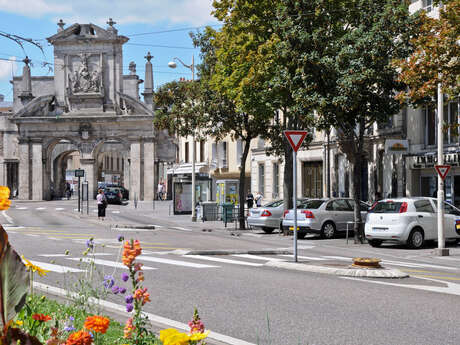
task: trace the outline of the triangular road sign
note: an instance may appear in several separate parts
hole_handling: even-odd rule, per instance
[[[442,180],[444,180],[447,175],[449,171],[451,166],[449,165],[435,165],[435,168]]]
[[[286,130],[284,133],[294,151],[297,152],[305,138],[308,132],[306,131],[305,131]]]

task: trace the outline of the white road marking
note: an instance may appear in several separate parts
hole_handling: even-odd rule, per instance
[[[302,256],[297,256],[298,259],[301,259],[315,261],[321,261],[328,260],[328,259],[316,257]],[[280,256],[288,257],[292,258],[293,256],[292,254],[288,255],[284,254]]]
[[[26,236],[35,237],[41,237],[39,235],[33,234],[25,234]]]
[[[9,216],[6,214],[6,210],[4,210],[3,209],[2,214],[7,221],[7,222],[11,224],[14,223],[13,219]]]
[[[185,231],[191,231],[193,230],[181,227],[171,227],[170,229]]]
[[[18,229],[22,229],[25,227],[21,226],[11,226],[8,225],[4,226],[5,231],[6,230],[10,230],[14,229],[14,230]]]
[[[63,273],[84,272],[84,270],[79,269],[60,265],[52,264],[30,260],[31,263],[43,269],[50,271],[59,273]]]
[[[111,229],[112,231],[129,232],[151,232],[156,230],[154,229],[148,229],[130,228],[124,228],[112,227]]]
[[[16,209],[21,210],[25,210],[29,208],[25,207],[17,207]]]
[[[254,266],[259,267],[264,265],[250,262],[240,261],[227,259],[214,257],[198,255],[184,255],[181,257],[188,258],[192,258],[200,260],[205,260],[219,262],[225,263],[232,264],[247,266]]]
[[[97,213],[99,211],[96,209],[91,211],[94,213]]]
[[[377,284],[393,286],[414,289],[435,292],[460,296],[460,285],[446,281],[441,280],[422,277],[416,277],[419,279],[423,279],[444,284],[448,286],[433,286],[402,284],[394,283],[378,281],[374,280],[365,280],[357,278],[349,277],[339,277],[343,279],[356,280],[363,282]]]
[[[161,228],[165,226],[160,225],[152,224],[155,228]]]
[[[121,212],[119,211],[112,211],[113,214],[118,214]]]
[[[44,210],[47,208],[45,207],[40,207],[36,208],[36,210]]]
[[[52,237],[48,237],[48,239],[58,241],[62,241],[62,239],[60,239]]]
[[[95,264],[117,268],[128,269],[126,266],[119,262],[112,261],[99,259],[95,259],[86,257],[82,258],[68,258],[68,260],[79,261],[81,260],[82,262],[89,263],[94,262]],[[147,266],[143,266],[142,269],[145,270],[154,270],[158,268],[151,267]]]
[[[277,258],[265,257],[256,255],[248,254],[234,254],[230,256],[245,258],[257,260],[270,261],[285,261],[285,260]]]
[[[40,254],[37,256],[46,257],[68,257],[70,254],[69,255],[65,254]],[[90,254],[88,255],[95,256],[102,256],[113,255],[110,253],[93,253],[95,254]]]
[[[58,211],[65,210],[65,208],[58,207],[60,208],[56,208],[54,209]]]
[[[161,258],[153,257],[142,255],[136,257],[140,260],[161,263],[174,265],[187,267],[202,268],[214,268],[219,267],[221,266],[216,266],[201,264],[188,262],[184,261],[167,259]]]

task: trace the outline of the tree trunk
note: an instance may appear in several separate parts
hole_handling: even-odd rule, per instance
[[[251,139],[246,139],[244,142],[244,148],[241,159],[240,179],[239,182],[239,216],[238,214],[239,228],[244,230],[246,226],[245,217],[245,207],[246,195],[245,191],[246,179],[245,172],[246,166],[246,162],[249,152]]]
[[[362,222],[360,202],[361,181],[362,159],[361,161],[362,154],[358,153],[354,160],[352,164],[352,179],[353,189],[354,211],[354,239],[355,243],[364,243],[364,228]],[[358,147],[362,147],[359,144]]]

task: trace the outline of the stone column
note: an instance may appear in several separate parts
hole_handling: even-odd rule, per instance
[[[93,200],[95,197],[97,193],[97,188],[95,176],[95,159],[91,158],[81,158],[80,161],[80,168],[84,170],[85,170],[85,179],[80,183],[82,183],[86,180],[88,183],[88,196],[89,200]]]
[[[130,146],[130,199],[133,200],[136,198],[139,200],[141,193],[141,187],[140,183],[141,179],[140,177],[141,173],[140,168],[141,170],[141,157],[140,155],[141,151],[140,142],[133,142]]]
[[[42,142],[33,142],[32,145],[32,200],[43,200],[43,171]]]
[[[19,188],[18,198],[22,200],[29,200],[30,196],[29,187],[30,187],[29,180],[30,174],[29,169],[30,171],[29,162],[29,143],[20,141],[18,147],[19,145],[19,183],[18,190]]]
[[[155,168],[154,170],[155,164],[154,160],[155,156],[153,138],[152,141],[144,142],[144,187],[143,185],[144,191],[144,200],[149,201],[154,199],[155,191]]]

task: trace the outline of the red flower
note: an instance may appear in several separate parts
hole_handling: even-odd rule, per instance
[[[33,314],[32,317],[35,320],[41,322],[46,322],[51,320],[52,319],[51,317],[47,315],[41,314],[35,313],[37,314]]]

